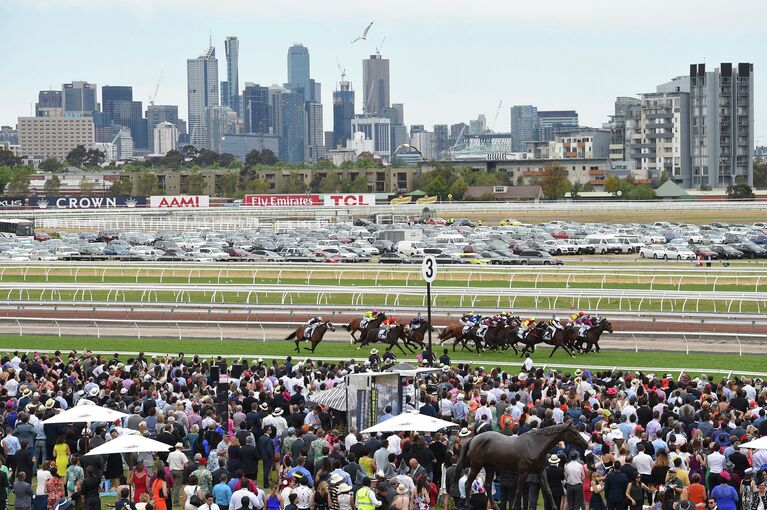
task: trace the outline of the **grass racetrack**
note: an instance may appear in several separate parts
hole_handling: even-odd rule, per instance
[[[164,339],[138,340],[134,338],[93,338],[34,336],[8,336],[0,336],[0,351],[18,350],[22,352],[38,350],[42,352],[85,350],[125,353],[144,352],[177,355],[180,351],[186,354],[221,355],[235,358],[264,357],[268,362],[272,358],[280,360],[289,355],[299,359],[315,357],[337,360],[366,360],[372,346],[382,349],[382,344],[376,344],[360,350],[348,344],[333,342],[320,343],[314,355],[303,348],[300,354],[295,354],[295,344],[291,341],[186,340]],[[637,353],[630,351],[609,351],[572,358],[558,351],[549,359],[549,350],[543,348],[536,350],[532,357],[537,367],[548,363],[579,366],[622,367],[629,369],[651,368],[662,369],[688,369],[733,371],[733,374],[765,371],[765,355],[693,354],[646,351]],[[479,355],[473,352],[459,351],[448,353],[453,361],[470,361],[477,365],[502,364],[509,372],[516,371],[521,364],[521,359],[512,352],[486,352]],[[413,359],[417,353],[403,355],[398,350],[394,352],[401,359]],[[440,355],[443,349],[435,344],[435,352]]]

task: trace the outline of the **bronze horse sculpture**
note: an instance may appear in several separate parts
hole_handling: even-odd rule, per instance
[[[300,352],[300,342],[307,339],[311,344],[311,348],[308,347],[304,348],[314,353],[317,346],[322,340],[327,331],[335,331],[335,328],[330,321],[325,321],[325,322],[318,324],[313,330],[311,334],[311,338],[305,338],[305,334],[306,326],[301,326],[285,338],[285,340],[295,339],[296,348],[296,352]]]
[[[508,436],[494,431],[484,432],[472,437],[462,447],[450,486],[458,482],[465,468],[469,466],[470,470],[465,486],[467,500],[471,493],[471,486],[481,470],[485,469],[484,487],[488,495],[492,494],[492,483],[497,470],[510,471],[519,474],[517,488],[511,508],[515,508],[519,504],[522,489],[529,474],[533,473],[539,476],[541,488],[551,504],[551,508],[555,507],[553,497],[550,490],[545,470],[547,463],[548,452],[559,442],[564,441],[585,450],[589,446],[572,423],[567,423],[556,425],[530,431],[519,436]],[[491,497],[492,506],[497,510],[498,506]]]

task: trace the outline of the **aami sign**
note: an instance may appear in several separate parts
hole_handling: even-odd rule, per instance
[[[209,207],[209,196],[205,195],[179,195],[175,196],[150,196],[150,208],[205,208]]]
[[[375,194],[326,194],[324,197],[324,205],[327,206],[339,207],[352,206],[371,206],[375,205]]]

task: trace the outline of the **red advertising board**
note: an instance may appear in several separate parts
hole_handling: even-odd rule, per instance
[[[276,194],[274,195],[245,195],[243,198],[243,206],[258,207],[286,207],[319,206],[324,205],[320,195],[282,195]]]

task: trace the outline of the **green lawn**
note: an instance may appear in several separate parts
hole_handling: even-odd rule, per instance
[[[280,358],[291,355],[298,359],[312,356],[309,351],[303,349],[299,355],[294,352],[295,344],[291,341],[282,341],[194,340],[163,339],[139,340],[128,338],[87,338],[36,336],[0,336],[0,351],[20,350],[24,352],[37,349],[47,352],[57,350],[68,351],[73,349],[115,352],[136,352],[142,350],[147,352],[175,354],[183,352],[188,354],[242,356],[246,358],[262,356],[274,356]],[[532,357],[537,364],[554,363],[571,365],[643,368],[654,367],[676,369],[688,368],[754,372],[765,371],[765,357],[757,355],[705,354],[690,354],[659,352],[605,351],[601,353],[571,358],[564,353],[558,352],[550,359],[548,350],[540,349]],[[370,347],[359,350],[345,343],[327,342],[319,345],[314,355],[339,360],[366,360]],[[520,366],[521,360],[512,353],[484,353],[479,356],[471,352],[451,352],[451,359],[469,361],[485,365],[499,363],[513,367]],[[395,352],[402,359],[415,357]],[[435,345],[435,351],[441,354],[441,348]],[[382,344],[376,344],[376,348],[382,349]]]

